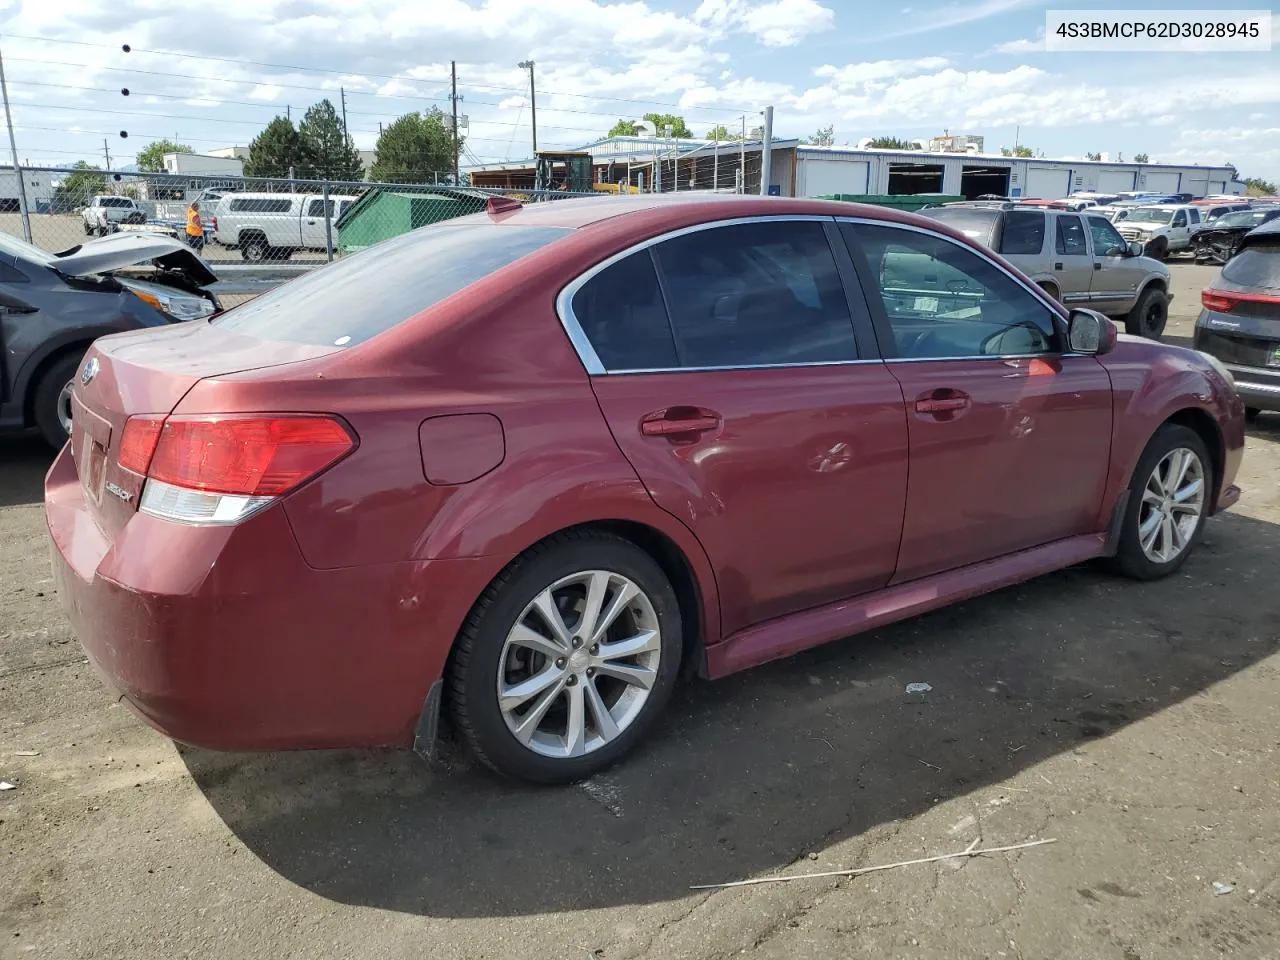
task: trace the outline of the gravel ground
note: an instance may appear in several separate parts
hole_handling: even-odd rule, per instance
[[[0,778],[18,786],[0,794],[0,957],[469,958],[947,958],[1274,958],[1280,955],[1280,647],[1280,417],[1264,417],[1250,432],[1240,507],[1209,525],[1204,543],[1177,577],[1141,586],[1081,567],[719,682],[685,685],[649,745],[615,771],[575,788],[533,789],[497,782],[452,751],[432,770],[399,752],[226,755],[176,747],[114,704],[85,663],[51,593],[39,493],[49,456],[31,439],[0,440]],[[690,885],[897,861],[1034,838],[1058,842],[1013,853],[908,867],[851,879],[804,880],[719,891],[690,891]],[[1176,263],[1175,338],[1186,335],[1211,269]],[[906,683],[929,682],[932,692],[905,696]]]

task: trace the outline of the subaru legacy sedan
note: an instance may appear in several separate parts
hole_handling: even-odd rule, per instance
[[[73,381],[73,435],[47,475],[46,508],[59,597],[98,672],[148,722],[173,739],[220,750],[410,745],[429,757],[442,716],[482,761],[503,774],[540,782],[574,781],[613,763],[651,732],[682,672],[715,678],[1083,561],[1107,557],[1119,573],[1144,580],[1168,575],[1187,559],[1209,516],[1235,503],[1245,412],[1221,363],[1189,350],[1120,335],[1103,315],[1062,307],[997,256],[936,221],[879,208],[812,200],[715,196],[568,199],[525,206],[494,199],[486,212],[418,230],[337,262],[212,319],[97,340]]]

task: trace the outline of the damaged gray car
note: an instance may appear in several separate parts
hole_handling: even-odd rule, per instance
[[[157,235],[121,233],[91,241],[59,253],[50,253],[11,236],[0,233],[0,429],[38,429],[50,444],[59,449],[69,437],[73,412],[71,383],[91,342],[107,334],[209,317],[222,309],[217,297],[206,288],[218,278],[190,248],[175,239]]]

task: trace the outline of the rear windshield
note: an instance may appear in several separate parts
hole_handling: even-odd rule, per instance
[[[924,215],[944,223],[968,237],[989,245],[994,225],[1000,211],[968,208],[937,208],[920,211]]]
[[[1280,290],[1280,235],[1263,242],[1256,242],[1232,258],[1223,269],[1222,278],[1241,288]]]
[[[1268,220],[1268,212],[1260,210],[1245,210],[1225,214],[1216,220],[1216,225],[1220,228],[1252,226],[1260,225]]]
[[[483,224],[434,225],[396,237],[298,278],[210,321],[226,330],[264,339],[319,345],[352,346],[381,333],[490,274],[572,232],[564,228],[502,226]]]

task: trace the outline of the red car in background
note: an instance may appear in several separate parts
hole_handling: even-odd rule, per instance
[[[934,221],[873,207],[793,199],[629,197],[514,204],[410,233],[321,269],[211,320],[98,340],[75,378],[72,438],[47,475],[46,510],[60,598],[94,665],[146,721],[175,739],[222,750],[402,745],[429,752],[442,707],[477,754],[499,772],[546,783],[580,779],[621,757],[653,726],[683,667],[714,678],[1098,556],[1138,579],[1166,576],[1184,561],[1210,515],[1236,502],[1244,411],[1221,364],[1193,351],[1121,336],[1101,314],[1063,308],[989,251]]]

